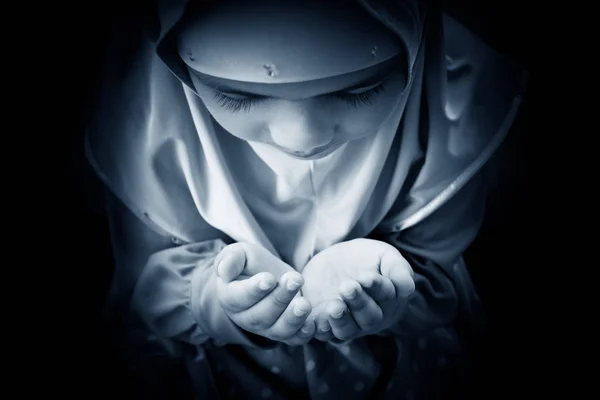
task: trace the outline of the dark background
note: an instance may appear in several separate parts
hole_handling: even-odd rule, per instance
[[[64,23],[57,23],[55,57],[61,60],[56,77],[60,80],[61,99],[55,104],[61,135],[52,143],[61,151],[54,158],[60,166],[60,179],[51,203],[58,220],[52,221],[70,236],[66,240],[57,233],[55,240],[78,255],[61,261],[65,282],[58,294],[59,304],[54,315],[55,323],[68,327],[59,331],[60,366],[49,361],[41,367],[64,370],[52,383],[59,394],[83,389],[85,394],[93,393],[99,397],[119,392],[115,386],[123,384],[120,367],[108,347],[96,319],[111,277],[111,254],[107,227],[96,180],[83,159],[82,140],[87,117],[92,110],[99,66],[102,61],[102,51],[114,17],[122,18],[135,13],[148,13],[150,1],[107,0],[84,2],[65,11]],[[532,134],[527,124],[531,100],[529,92],[516,123],[505,145],[513,151],[496,192],[491,195],[487,218],[480,235],[465,255],[489,319],[490,331],[481,353],[485,361],[475,385],[487,387],[491,394],[510,393],[517,382],[518,369],[514,362],[522,358],[520,342],[524,340],[520,330],[521,322],[515,310],[519,305],[507,291],[508,271],[530,268],[529,261],[524,256],[525,233],[530,222],[527,189],[529,182],[527,159]],[[530,66],[532,49],[529,32],[532,28],[525,1],[505,1],[449,0],[449,10],[495,48]],[[502,366],[510,362],[514,365],[507,369]],[[523,369],[528,366],[518,362]]]

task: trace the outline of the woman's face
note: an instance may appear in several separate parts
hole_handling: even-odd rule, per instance
[[[287,2],[261,1],[227,2],[227,7],[218,8],[188,24],[179,36],[179,52],[188,67],[191,78],[198,94],[215,120],[227,131],[240,139],[268,144],[296,158],[310,160],[319,159],[330,154],[348,141],[374,134],[390,114],[406,84],[407,61],[403,46],[396,37],[368,15],[353,2],[319,2],[315,1]]]

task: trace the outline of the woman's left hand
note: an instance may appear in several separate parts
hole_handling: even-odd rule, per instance
[[[412,268],[397,249],[384,242],[367,239],[356,239],[351,241],[339,243],[317,254],[307,265],[302,272],[306,283],[302,294],[313,304],[313,314],[318,330],[314,337],[325,342],[334,339],[345,341],[380,332],[400,320],[406,307],[408,298],[415,290]]]

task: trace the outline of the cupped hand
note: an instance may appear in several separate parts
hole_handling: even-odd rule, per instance
[[[344,341],[379,332],[387,328],[400,319],[406,306],[408,298],[415,288],[412,268],[396,248],[386,243],[368,239],[356,239],[334,245],[317,254],[306,266],[302,272],[305,282],[302,293],[311,304],[313,309],[309,320],[314,320],[316,328],[315,338],[325,341],[336,339]]]
[[[235,243],[224,248],[215,260],[218,290],[218,299],[221,306],[230,319],[242,329],[275,341],[279,341],[291,345],[301,345],[307,342],[313,337],[315,329],[314,321],[307,319],[312,309],[310,302],[298,293],[305,282],[302,275],[261,246],[244,243]]]

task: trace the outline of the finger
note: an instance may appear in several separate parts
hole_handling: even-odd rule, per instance
[[[394,285],[398,297],[407,297],[415,291],[414,273],[410,265],[406,259],[404,259],[398,250],[394,248],[391,248],[383,254],[381,258],[380,269],[382,275],[390,279]]]
[[[415,283],[413,277],[406,271],[402,269],[391,269],[389,273],[389,278],[395,288],[397,297],[406,298],[410,296],[415,290]]]
[[[306,298],[300,297],[296,297],[291,301],[286,309],[271,327],[267,329],[266,333],[267,337],[277,340],[283,341],[291,338],[298,334],[305,322],[312,308],[310,304]]]
[[[316,330],[316,326],[313,318],[307,318],[304,322],[300,330],[296,334],[296,335],[283,342],[291,346],[301,346],[309,342],[314,336]]]
[[[363,290],[361,285],[357,281],[351,280],[346,280],[340,284],[340,293],[350,312],[352,317],[360,329],[364,331],[369,331],[379,325],[383,319],[383,312],[379,305]]]
[[[245,321],[254,329],[261,330],[267,329],[273,325],[288,307],[304,283],[304,278],[297,271],[292,271],[285,274],[280,278],[279,283],[275,288],[254,305],[246,310],[239,313],[240,320]],[[262,316],[258,320],[256,316]]]
[[[234,272],[238,272],[238,275],[243,274],[243,275],[252,276],[260,272],[269,272],[279,279],[285,273],[289,271],[293,271],[292,267],[281,260],[262,246],[242,242],[238,242],[225,247],[221,252],[224,258],[219,261],[225,260],[225,255],[229,254],[233,255],[236,262]],[[239,271],[240,265],[242,266],[242,271]],[[219,267],[219,275],[221,273]]]
[[[246,263],[246,259],[245,252],[238,246],[235,244],[226,247],[218,254],[214,261],[215,271],[218,277],[226,282],[230,282],[239,277],[244,271]]]
[[[395,296],[396,290],[391,280],[378,273],[372,272],[366,272],[360,274],[357,280],[365,291],[376,303],[381,304],[394,298]]]
[[[277,283],[274,277],[269,273],[259,273],[247,279],[233,281],[228,283],[222,280],[221,281],[222,288],[219,291],[219,299],[222,307],[228,311],[235,313],[242,312],[252,307],[264,298],[273,288]]]
[[[308,318],[309,320],[313,321],[315,328],[314,338],[321,341],[329,341],[333,336],[328,320],[328,316],[326,308],[329,302],[325,302],[313,307],[312,311]]]
[[[323,312],[322,316],[320,313],[315,319],[315,328],[316,326],[315,339],[326,342],[330,340],[334,337],[331,327],[328,320],[328,314]]]
[[[345,303],[341,300],[334,300],[328,305],[327,310],[329,315],[328,319],[332,329],[333,336],[340,340],[349,340],[354,338],[360,333],[360,329],[352,317]]]

